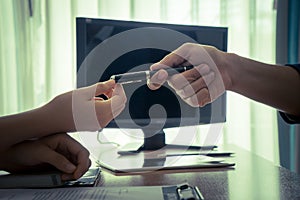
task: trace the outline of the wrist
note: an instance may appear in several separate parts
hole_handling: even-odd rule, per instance
[[[230,91],[234,91],[237,84],[237,78],[239,74],[237,71],[237,66],[241,66],[237,63],[239,63],[239,56],[233,53],[225,53],[224,51],[225,56],[224,57],[224,64],[225,72],[222,74],[224,74],[223,79],[224,79],[225,89]],[[225,76],[227,77],[224,78],[224,75]]]
[[[71,100],[65,97],[69,95],[69,94],[65,93],[67,94],[60,95],[56,97],[48,103],[42,107],[44,114],[48,116],[47,118],[51,120],[50,121],[45,123],[47,123],[50,127],[51,126],[52,133],[69,132],[75,131],[73,119],[72,108],[72,100]]]
[[[210,54],[212,57],[222,78],[223,83],[225,88],[225,90],[232,90],[232,88],[234,87],[235,73],[236,75],[234,66],[236,66],[235,64],[237,55],[236,54],[224,52],[219,50],[215,48],[211,48]]]
[[[35,110],[36,114],[35,115],[36,119],[35,121],[39,124],[35,127],[37,127],[37,134],[39,134],[35,137],[43,137],[49,135],[53,133],[57,133],[58,132],[60,128],[58,127],[59,117],[56,112],[52,108],[50,103],[48,103],[40,107]]]

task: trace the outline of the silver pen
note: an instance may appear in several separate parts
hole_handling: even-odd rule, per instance
[[[132,72],[121,74],[113,75],[109,78],[115,80],[116,83],[123,84],[135,83],[140,82],[144,80],[146,80],[148,81],[155,73],[159,71],[160,70],[156,70],[150,71],[151,70],[148,70],[144,71]],[[163,69],[167,71],[168,75],[169,76],[189,70],[193,68],[193,67],[191,64],[190,66],[186,66],[171,68],[169,68]]]

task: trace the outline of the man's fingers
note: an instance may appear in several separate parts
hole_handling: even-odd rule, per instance
[[[173,52],[163,58],[161,61],[150,66],[150,70],[160,70],[156,73],[155,73],[147,83],[148,87],[152,90],[156,90],[160,88],[162,84],[166,81],[168,77],[168,73],[165,71],[159,69],[164,69],[181,65],[186,62],[185,59],[184,59],[175,53]]]
[[[207,88],[203,88],[203,89],[197,92],[198,106],[202,107],[211,102],[210,94],[208,89]]]
[[[207,65],[203,64],[198,66],[197,66],[194,68],[179,74],[176,74],[171,77],[168,82],[169,82],[170,86],[176,90],[179,90],[183,88],[193,82],[197,80],[203,76],[207,75],[210,71],[210,69]]]
[[[165,68],[172,67],[176,66],[181,65],[186,62],[186,60],[177,54],[173,52],[163,58],[160,62],[156,63],[151,66],[150,65],[150,70],[156,70]]]
[[[147,83],[147,84],[149,88],[149,89],[154,90],[159,89],[163,83],[167,80],[168,76],[168,73],[164,70],[162,69],[160,70],[152,76],[150,80]]]
[[[186,86],[182,89],[177,92],[182,98],[187,98],[193,95],[199,91],[205,88],[209,88],[207,87],[213,82],[215,77],[214,72],[210,72],[210,73],[198,79]]]
[[[193,95],[185,99],[183,99],[186,103],[193,107],[200,107],[198,106],[202,107],[211,102],[210,96],[209,92],[207,88],[204,88],[202,89]]]

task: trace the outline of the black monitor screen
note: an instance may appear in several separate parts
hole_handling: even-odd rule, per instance
[[[223,51],[227,51],[227,28],[219,27],[211,27],[167,24],[125,21],[101,19],[77,18],[77,87],[84,87],[95,83],[98,81],[107,81],[112,75],[134,71],[148,70],[151,64],[159,61],[166,55],[177,48],[182,44],[186,42],[196,42],[202,44],[211,45]],[[107,127],[123,127],[130,128],[147,126],[151,123],[155,123],[162,124],[163,128],[180,126],[185,125],[192,125],[225,122],[226,118],[226,94],[224,94],[212,103],[200,108],[194,108],[183,102],[166,83],[159,90],[153,91],[148,89],[145,81],[143,82],[124,85],[124,89],[127,96],[128,102],[124,111],[114,120]],[[174,31],[166,37],[163,32]],[[214,107],[214,115],[212,115],[212,107]],[[180,36],[170,36],[174,33]]]

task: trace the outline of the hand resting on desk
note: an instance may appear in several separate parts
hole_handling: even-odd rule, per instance
[[[12,173],[31,172],[42,171],[49,170],[53,166],[58,169],[62,172],[62,180],[74,180],[80,178],[89,168],[91,164],[89,157],[89,152],[79,143],[68,135],[64,133],[61,133],[34,140],[25,141],[15,145],[5,151],[0,153],[0,168]]]

